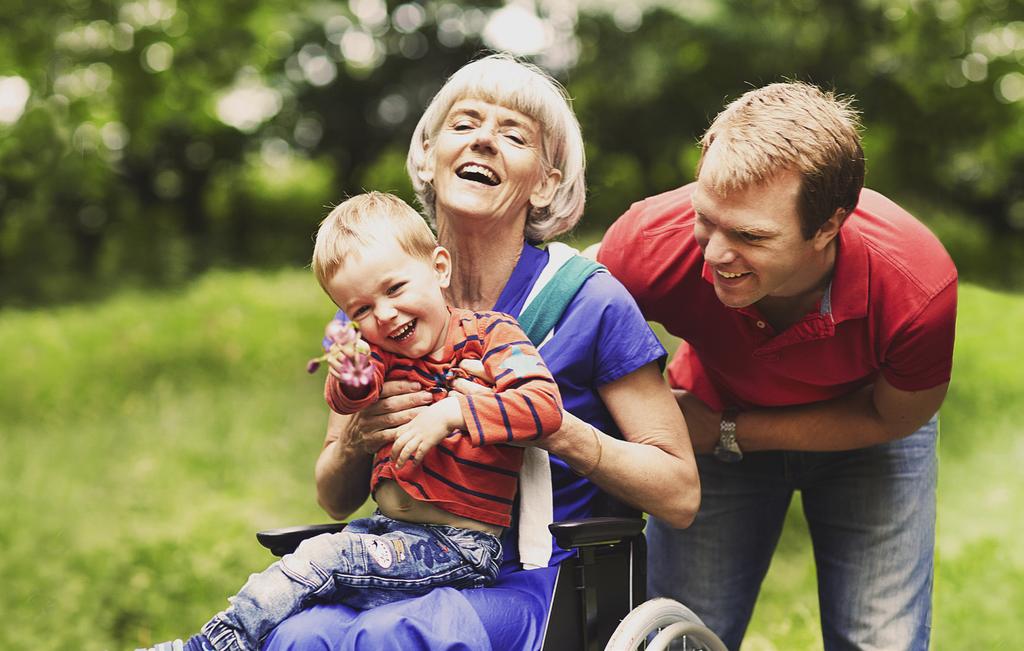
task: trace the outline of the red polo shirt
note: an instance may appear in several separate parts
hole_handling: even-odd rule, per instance
[[[690,390],[714,409],[803,404],[840,397],[874,381],[879,374],[895,387],[907,391],[928,389],[950,380],[955,321],[957,273],[952,261],[935,236],[915,218],[883,196],[865,188],[857,207],[841,227],[833,279],[819,306],[783,332],[775,332],[754,306],[736,309],[724,306],[716,296],[711,276],[693,234],[694,216],[691,200],[694,183],[636,203],[606,232],[598,258],[632,293],[647,319],[661,323],[670,333],[684,339],[667,370],[671,386]]]

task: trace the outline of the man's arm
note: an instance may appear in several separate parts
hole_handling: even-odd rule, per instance
[[[905,391],[897,389],[880,376],[875,383],[846,396],[822,402],[792,407],[762,408],[741,412],[737,419],[736,441],[744,452],[763,450],[837,451],[867,447],[908,436],[926,423],[942,404],[948,388],[948,382],[922,391]],[[676,390],[676,399],[685,416],[695,450],[699,453],[712,452],[719,437],[720,412],[715,412],[689,392]]]

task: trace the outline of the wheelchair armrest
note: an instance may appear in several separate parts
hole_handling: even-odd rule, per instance
[[[275,529],[257,532],[256,536],[258,541],[275,555],[280,556],[293,552],[303,540],[325,533],[338,533],[345,527],[347,523],[336,522],[325,524],[299,526]]]
[[[596,517],[579,520],[555,522],[549,525],[549,529],[554,536],[558,545],[563,549],[567,549],[616,542],[641,535],[647,521],[640,518]]]
[[[565,549],[615,542],[640,535],[646,523],[641,518],[595,517],[581,520],[556,522],[549,525],[549,529],[554,536],[559,546]],[[325,533],[335,533],[341,531],[347,523],[336,522],[326,524],[298,526],[261,531],[256,534],[257,540],[275,555],[280,556],[290,553],[304,540]]]

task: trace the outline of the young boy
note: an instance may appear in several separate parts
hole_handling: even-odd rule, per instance
[[[535,349],[513,318],[499,313],[478,313],[446,306],[442,292],[450,281],[451,255],[437,243],[421,216],[393,195],[372,192],[345,200],[323,222],[316,237],[312,266],[321,286],[355,324],[370,347],[369,368],[359,369],[365,357],[331,359],[324,395],[333,410],[351,414],[375,402],[385,379],[415,379],[435,395],[435,402],[400,429],[394,443],[376,452],[370,486],[379,510],[371,517],[351,522],[343,532],[312,537],[261,574],[253,574],[227,610],[217,615],[183,646],[181,641],[160,645],[155,649],[232,650],[258,649],[263,638],[279,623],[310,600],[334,600],[362,609],[424,594],[437,586],[480,587],[494,581],[503,556],[498,536],[509,523],[523,449],[507,443],[532,440],[556,431],[562,423],[561,401],[555,383]],[[458,366],[463,359],[479,359],[494,381],[494,392],[468,395],[447,392],[450,379],[466,376]]]

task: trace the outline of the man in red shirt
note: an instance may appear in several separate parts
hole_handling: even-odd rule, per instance
[[[634,204],[607,232],[597,257],[630,289],[645,315],[684,340],[668,370],[698,456],[703,495],[700,513],[689,530],[675,530],[653,517],[648,527],[651,595],[676,598],[695,610],[731,649],[738,649],[776,544],[793,491],[800,490],[815,553],[825,649],[928,649],[930,624],[935,508],[937,411],[945,396],[951,372],[956,303],[956,268],[939,242],[921,223],[888,199],[863,187],[864,161],[855,115],[848,102],[804,83],[779,83],[748,92],[723,110],[704,136],[697,182]]]

